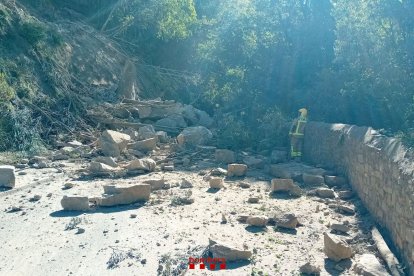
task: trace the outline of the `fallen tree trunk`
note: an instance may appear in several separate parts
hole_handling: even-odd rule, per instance
[[[394,255],[391,251],[380,233],[376,227],[375,226],[372,230],[372,237],[375,242],[376,246],[382,257],[385,261],[390,271],[393,276],[401,276],[405,274],[400,271],[400,265],[397,258]]]

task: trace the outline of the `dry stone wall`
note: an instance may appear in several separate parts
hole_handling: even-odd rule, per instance
[[[398,139],[386,137],[371,128],[340,124],[330,124],[315,122],[309,122],[306,128],[304,147],[305,161],[325,167],[347,175],[350,183],[370,212],[376,219],[379,224],[387,229],[398,253],[410,270],[409,275],[414,275],[414,152],[408,150],[400,143]]]

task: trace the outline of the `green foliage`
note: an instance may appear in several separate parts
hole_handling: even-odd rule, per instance
[[[0,36],[5,35],[6,35],[11,25],[11,17],[8,11],[4,5],[0,4]]]
[[[47,34],[47,30],[45,26],[44,26],[40,23],[34,20],[27,20],[29,21],[23,23],[20,27],[20,35],[26,39],[30,45],[34,46],[41,41],[45,39]]]
[[[15,92],[13,88],[8,84],[7,79],[5,73],[0,72],[0,107],[5,104],[9,103],[15,96]]]

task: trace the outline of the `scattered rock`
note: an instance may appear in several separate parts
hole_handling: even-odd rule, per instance
[[[240,223],[244,223],[246,222],[248,217],[250,216],[246,214],[242,214],[238,216],[237,221],[242,222]]]
[[[350,246],[348,246],[346,242],[339,237],[325,232],[324,235],[324,251],[328,258],[332,260],[337,262],[341,260],[351,258],[352,256],[352,250]]]
[[[38,163],[34,165],[37,169],[41,169],[48,168],[49,166],[46,161],[39,161]]]
[[[337,208],[341,213],[348,214],[352,215],[355,214],[355,210],[354,208],[350,206],[343,205],[339,204],[341,205],[337,205]]]
[[[247,171],[247,165],[243,164],[229,164],[228,166],[227,175],[230,177],[236,176],[240,177],[245,175]]]
[[[33,197],[28,200],[31,202],[36,202],[40,200],[41,198],[41,196],[39,195],[34,195]]]
[[[291,213],[287,214],[285,214],[281,216],[275,215],[274,220],[277,227],[289,229],[295,229],[299,223],[298,219],[295,214]]]
[[[347,200],[352,198],[353,196],[354,198],[354,193],[351,191],[340,191],[339,193],[338,191],[338,196],[340,199]]]
[[[251,197],[248,199],[248,203],[258,203],[259,202],[259,198],[257,197]]]
[[[324,178],[326,184],[330,187],[338,186],[339,187],[344,186],[347,182],[347,181],[344,177],[338,176],[333,176],[325,175]]]
[[[227,170],[220,168],[216,168],[212,170],[211,169],[210,175],[213,176],[223,176],[227,175]]]
[[[302,195],[302,190],[299,186],[294,183],[292,179],[272,179],[271,184],[271,191],[274,192],[288,192],[290,195],[298,197]]]
[[[316,188],[316,193],[319,197],[324,198],[335,198],[335,194],[333,190],[328,188],[318,188],[317,190]]]
[[[174,171],[175,169],[174,165],[164,165],[163,168],[164,171]]]
[[[118,165],[113,157],[104,157],[100,156],[102,157],[98,157],[94,159],[93,158],[93,162],[96,162],[104,164],[115,168],[116,167],[118,167]]]
[[[64,184],[63,189],[65,189],[65,190],[73,188],[75,185],[75,184],[69,182]]]
[[[222,213],[222,219],[221,223],[224,224],[228,223],[227,222],[227,219],[225,215]]]
[[[78,231],[74,234],[82,234],[86,231],[84,230],[86,229],[78,227],[77,230]]]
[[[246,189],[250,188],[252,186],[248,183],[244,182],[240,182],[239,185],[241,188]]]
[[[267,216],[249,216],[246,221],[246,223],[252,226],[263,227],[265,227],[268,221],[269,220]]]
[[[129,145],[128,147],[138,151],[147,152],[154,150],[156,147],[158,138],[154,137],[155,138],[151,138],[140,141],[138,141]]]
[[[354,268],[354,271],[360,275],[369,276],[375,276],[388,275],[387,271],[384,267],[373,254],[363,254],[359,260],[357,262]]]
[[[305,185],[309,185],[311,186],[324,184],[324,177],[320,175],[315,175],[307,173],[303,173],[302,177]]]
[[[130,214],[130,218],[136,218],[137,216],[137,214]]]
[[[185,189],[189,188],[193,188],[193,184],[189,181],[185,179],[182,179],[180,184],[180,188]]]
[[[165,180],[163,179],[151,179],[143,181],[143,183],[148,184],[151,186],[151,190],[159,190],[164,188],[165,186]]]
[[[215,152],[215,158],[216,162],[228,164],[230,163],[234,163],[235,161],[235,154],[233,151],[225,149],[216,149]]]
[[[108,185],[104,186],[104,195],[101,199],[98,205],[103,206],[111,206],[131,204],[136,202],[149,200],[150,195],[151,191],[151,185],[147,184],[139,184],[127,187],[123,187],[112,185]]]
[[[309,275],[320,275],[321,271],[321,268],[318,266],[309,262],[308,262],[300,267],[300,271],[302,274]]]
[[[243,161],[248,167],[253,168],[263,168],[264,164],[264,161],[262,159],[251,156],[246,156],[248,157],[243,158]]]
[[[70,158],[69,155],[64,154],[60,153],[56,153],[58,154],[55,154],[52,158],[53,161],[57,161],[68,160]]]
[[[141,170],[143,171],[150,172],[154,171],[156,166],[156,162],[153,160],[149,158],[145,158],[143,159],[137,159],[130,161],[128,165],[125,168],[129,171],[137,171]]]
[[[0,166],[0,187],[4,187],[11,188],[15,187],[15,181],[16,177],[15,174],[15,167],[11,166]]]
[[[338,223],[334,223],[332,224],[331,225],[331,229],[335,231],[337,231],[341,233],[345,233],[345,234],[349,232],[350,230],[350,229],[347,225]]]
[[[138,131],[138,135],[139,139],[144,140],[152,138],[156,138],[158,139],[157,135],[153,126],[152,125],[148,125],[146,126],[140,127]]]
[[[118,170],[114,168],[105,164],[96,162],[91,162],[90,165],[89,170],[91,173],[99,175],[104,174],[109,174],[114,172]]]
[[[167,133],[163,131],[157,131],[156,134],[159,142],[162,143],[167,143],[169,139]]]
[[[231,262],[241,260],[247,260],[252,257],[252,252],[248,250],[244,250],[236,248],[219,241],[215,241],[211,239],[209,241],[209,250],[213,257],[214,258],[224,258],[226,261]]]
[[[287,152],[285,151],[277,150],[273,150],[271,154],[271,163],[275,163],[274,164],[278,163],[282,163],[286,161],[287,159]]]
[[[22,207],[16,206],[11,206],[7,211],[8,213],[12,213],[22,211],[23,209]]]
[[[85,211],[89,210],[89,201],[88,197],[74,196],[68,196],[64,195],[61,201],[61,204],[64,210],[71,211]]]
[[[99,144],[101,148],[103,154],[107,156],[117,157],[121,155],[119,154],[126,149],[129,141],[132,139],[129,135],[120,132],[109,130],[105,130],[102,134],[99,140]]]
[[[217,177],[213,177],[209,180],[210,188],[215,189],[220,189],[224,187],[224,182],[222,178]]]
[[[198,126],[196,127],[190,127],[186,128],[177,136],[177,140],[180,145],[194,145],[192,146],[200,145],[204,145],[208,143],[212,138],[213,136],[210,130],[202,126]]]
[[[169,129],[182,128],[188,127],[187,126],[187,124],[183,116],[177,114],[173,114],[166,118],[163,118],[157,121],[155,124],[156,127],[161,127]]]

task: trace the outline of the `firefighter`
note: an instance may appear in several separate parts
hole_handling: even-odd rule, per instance
[[[298,118],[296,118],[292,124],[289,134],[291,140],[291,144],[290,157],[294,159],[295,160],[300,161],[302,156],[302,149],[303,145],[304,133],[305,126],[307,122],[307,109],[303,108],[302,108],[298,110],[299,114]]]

